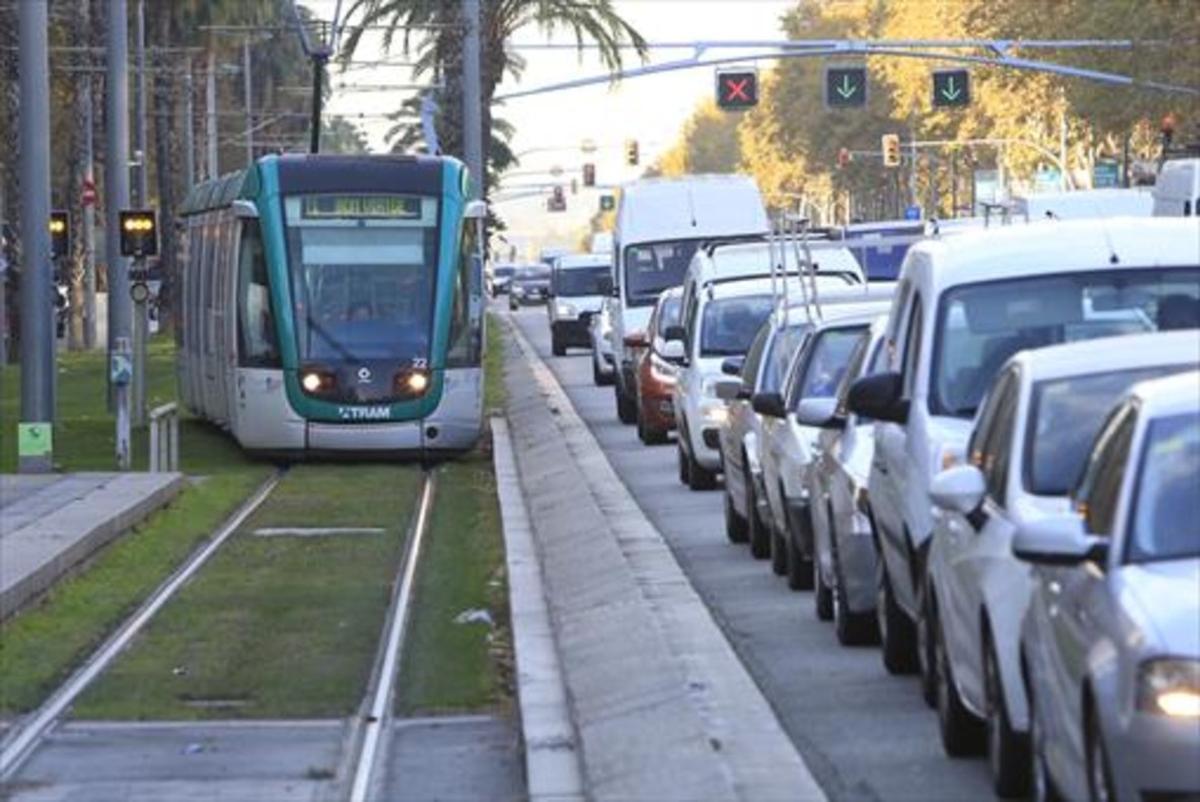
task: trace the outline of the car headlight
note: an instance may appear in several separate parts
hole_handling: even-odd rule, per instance
[[[576,316],[577,312],[576,308],[571,304],[563,302],[559,302],[556,306],[556,314],[561,317],[572,317]]]
[[[704,417],[708,422],[717,426],[723,425],[726,421],[728,417],[728,409],[723,403],[715,404],[703,408],[702,412]]]
[[[650,372],[653,379],[661,384],[670,385],[674,385],[675,381],[675,366],[671,363],[663,359],[652,351],[649,357],[650,363]]]
[[[1174,718],[1200,718],[1200,660],[1166,658],[1152,660],[1142,664],[1139,670],[1138,705],[1141,710]]]
[[[517,285],[512,287],[512,293],[515,295],[520,296],[524,295],[525,291],[521,285]]]

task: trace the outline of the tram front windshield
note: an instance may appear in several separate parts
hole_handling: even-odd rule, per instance
[[[429,197],[382,195],[308,195],[287,197],[284,201],[289,265],[296,315],[296,330],[300,361],[326,362],[429,359],[438,249],[438,200]]]

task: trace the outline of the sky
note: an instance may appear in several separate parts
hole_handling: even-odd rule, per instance
[[[509,228],[508,239],[526,249],[535,240],[574,245],[576,236],[598,207],[600,191],[580,189],[579,195],[567,195],[567,212],[547,214],[543,197],[507,199],[524,191],[522,185],[562,181],[566,185],[585,160],[596,164],[597,184],[617,184],[634,178],[674,142],[696,106],[714,93],[713,67],[702,67],[623,81],[511,99],[493,112],[517,128],[512,144],[522,163],[512,170],[493,200]],[[615,0],[616,9],[651,43],[781,39],[780,18],[796,0]],[[354,119],[366,133],[372,149],[385,150],[385,135],[390,123],[377,115],[395,108],[412,93],[412,78],[407,67],[365,66],[347,73],[331,73],[334,94],[327,111]],[[594,53],[579,54],[574,50],[522,50],[527,66],[519,82],[507,77],[496,93],[533,88],[581,77],[605,74]],[[368,31],[355,57],[362,60],[404,59],[398,44],[389,55],[383,52],[380,33]],[[533,28],[518,32],[511,43],[517,46],[545,43],[574,45],[573,37],[562,29],[548,37]],[[624,165],[624,143],[628,138],[639,141],[641,165],[635,168]],[[318,16],[330,20],[338,0],[302,0]],[[651,64],[690,57],[691,51],[667,49],[650,53]],[[580,145],[590,138],[598,148],[588,157]],[[564,170],[560,180],[546,173],[557,166]],[[357,92],[343,84],[365,86],[371,89]],[[630,50],[626,66],[639,64]],[[403,87],[384,91],[377,87]],[[770,62],[758,62],[761,70]],[[739,55],[735,50],[720,55]]]

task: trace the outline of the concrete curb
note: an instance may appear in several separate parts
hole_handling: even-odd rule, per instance
[[[510,605],[528,795],[531,802],[571,802],[585,798],[576,748],[577,738],[571,721],[538,561],[506,422],[499,417],[491,420],[495,472],[504,534]]]
[[[553,375],[515,326],[508,327],[524,358],[509,361],[510,413],[525,492],[530,506],[575,721],[580,734],[587,789],[592,798],[825,800],[824,794],[659,533],[640,510]]]
[[[3,589],[0,593],[0,620],[5,619],[51,587],[64,575],[99,549],[140,523],[175,498],[185,488],[186,478],[179,473],[131,474],[120,474],[79,498],[71,500],[54,511],[10,534],[4,548],[7,555],[3,569]],[[16,558],[24,543],[34,547],[34,553],[44,551],[43,543],[61,541],[61,547],[47,557],[38,556],[39,563],[31,567]]]

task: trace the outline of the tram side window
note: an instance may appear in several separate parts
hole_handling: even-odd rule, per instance
[[[239,338],[239,364],[244,367],[280,367],[280,361],[274,316],[270,297],[267,266],[260,230],[259,221],[252,219],[243,220],[239,254],[238,282],[239,316],[238,322]]]
[[[450,347],[447,356],[447,367],[473,367],[481,364],[482,340],[481,309],[473,309],[473,304],[478,305],[481,289],[477,287],[479,270],[478,265],[478,239],[474,220],[464,220],[459,252],[459,259],[453,282],[453,299],[451,308]]]

